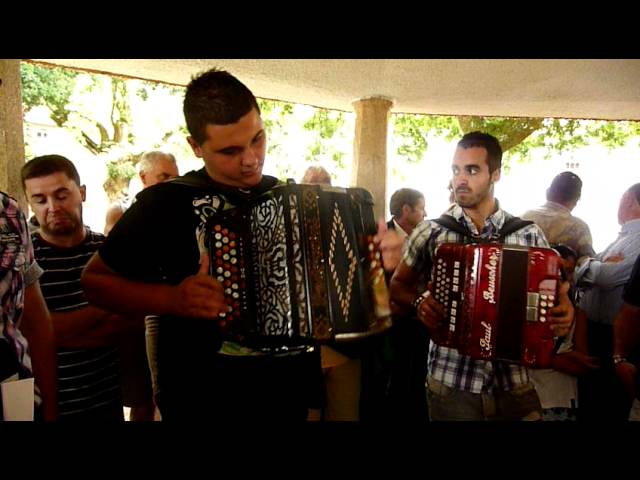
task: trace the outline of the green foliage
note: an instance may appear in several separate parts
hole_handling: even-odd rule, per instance
[[[66,123],[69,115],[68,104],[74,89],[77,73],[73,71],[59,68],[47,67],[29,63],[22,63],[21,68],[22,94],[24,112],[38,106],[45,106],[49,108],[51,119],[60,127]]]
[[[336,142],[340,140],[344,136],[345,116],[344,112],[317,108],[309,119],[303,123],[303,129],[316,134],[311,144],[307,146],[305,157],[306,162],[317,164],[318,163],[333,164],[337,168],[343,170],[347,167],[345,162],[346,152],[342,151],[337,147]]]
[[[604,145],[611,149],[624,146],[633,138],[640,136],[640,122],[618,122],[570,119],[489,117],[471,116],[445,117],[418,115],[396,114],[394,120],[394,133],[399,141],[397,153],[410,162],[420,162],[427,150],[429,135],[445,136],[449,141],[471,131],[481,131],[494,135],[500,142],[504,152],[503,167],[508,172],[510,162],[515,161],[521,163],[530,161],[532,150],[540,150],[547,159],[558,154],[596,143]]]
[[[397,153],[399,156],[403,157],[410,163],[415,163],[421,161],[425,154],[428,148],[428,139],[430,135],[435,136],[444,136],[448,141],[460,135],[460,127],[455,117],[449,116],[415,115],[411,114],[392,114],[393,129],[393,133],[398,144]]]

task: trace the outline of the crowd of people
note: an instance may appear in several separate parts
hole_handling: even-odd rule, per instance
[[[612,420],[640,419],[640,290],[640,182],[632,185],[621,194],[618,215],[621,230],[616,240],[600,253],[594,252],[589,226],[571,213],[581,198],[582,180],[573,172],[558,173],[547,190],[547,203],[515,217],[493,194],[502,172],[502,148],[496,138],[484,132],[468,132],[459,141],[451,162],[451,207],[428,218],[423,192],[405,187],[391,195],[389,222],[379,221],[375,241],[390,296],[391,327],[356,341],[321,340],[292,336],[284,348],[269,349],[228,334],[229,295],[247,286],[218,275],[232,260],[218,258],[209,250],[212,217],[246,205],[285,182],[262,173],[267,147],[267,134],[255,96],[241,81],[225,71],[213,69],[196,76],[187,87],[184,100],[187,141],[204,168],[180,176],[174,156],[158,150],[144,154],[137,166],[144,189],[133,199],[109,207],[103,233],[90,230],[83,222],[83,205],[87,192],[71,159],[54,154],[32,158],[21,168],[22,187],[34,217],[29,223],[13,198],[0,193],[0,302],[0,384],[4,399],[18,398],[17,389],[26,384],[32,395],[19,401],[32,407],[34,420],[123,422],[123,405],[131,408],[130,420],[359,421]],[[548,328],[556,342],[550,368],[532,368],[502,359],[479,359],[434,341],[434,332],[447,321],[448,313],[436,294],[432,272],[433,260],[442,243],[491,242],[556,250],[563,268],[556,301],[549,305]],[[299,183],[332,186],[331,174],[321,167],[311,166]],[[26,419],[10,400],[0,406],[4,419]],[[234,237],[225,236],[225,248],[234,249]]]

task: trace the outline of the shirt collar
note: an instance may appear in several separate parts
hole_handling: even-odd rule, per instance
[[[571,214],[571,212],[567,207],[559,203],[551,201],[547,201],[545,205],[543,206],[545,207],[552,210],[560,211]]]
[[[495,199],[497,210],[485,220],[483,232],[478,232],[477,228],[469,216],[465,214],[463,208],[456,204],[451,211],[451,215],[459,222],[464,221],[471,232],[476,235],[481,235],[485,232],[492,235],[500,230],[504,224],[505,220],[505,212],[500,207],[499,201]]]
[[[629,220],[622,225],[621,234],[624,234],[640,232],[640,218],[637,219]]]

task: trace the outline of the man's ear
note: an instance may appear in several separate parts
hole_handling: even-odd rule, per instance
[[[202,150],[200,146],[196,140],[191,136],[187,136],[187,142],[188,142],[197,158],[202,158]]]
[[[81,195],[82,202],[85,202],[86,200],[86,187],[85,185],[81,185],[79,188]]]
[[[411,213],[412,209],[408,204],[403,204],[402,209],[402,213],[401,218],[405,218],[407,215]]]
[[[491,182],[494,183],[498,182],[500,180],[501,174],[501,168],[497,168],[491,175]]]

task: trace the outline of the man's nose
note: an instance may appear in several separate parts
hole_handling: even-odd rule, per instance
[[[258,158],[256,153],[251,149],[246,149],[241,158],[241,162],[243,166],[253,166],[257,164],[258,162]]]

